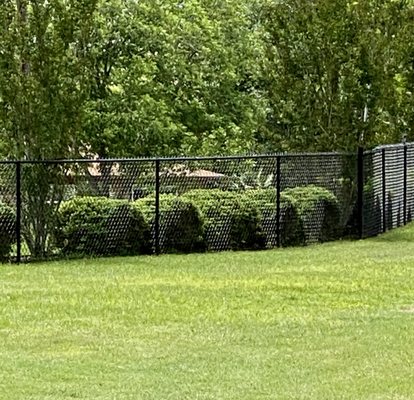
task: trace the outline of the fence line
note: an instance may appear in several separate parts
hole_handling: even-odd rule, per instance
[[[272,154],[237,156],[148,158],[139,159],[0,161],[0,238],[5,244],[0,247],[0,261],[13,260],[17,261],[78,255],[101,255],[230,250],[269,248],[312,243],[346,237],[363,238],[373,236],[411,221],[414,204],[414,143],[382,146],[365,152],[361,147],[354,153],[328,153]]]

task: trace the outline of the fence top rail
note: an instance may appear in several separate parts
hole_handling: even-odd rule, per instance
[[[405,148],[413,148],[414,146],[414,142],[407,142],[405,143],[385,144],[364,151],[364,155],[370,155],[380,153],[383,151],[392,150],[402,150]]]
[[[350,152],[322,152],[318,153],[283,153],[265,154],[243,155],[220,156],[178,157],[159,157],[123,158],[91,159],[90,158],[78,159],[56,159],[34,160],[0,160],[0,164],[52,164],[88,163],[125,163],[148,162],[169,162],[202,161],[223,161],[240,160],[273,159],[277,157],[286,158],[315,157],[328,157],[351,156],[355,156],[356,153]]]

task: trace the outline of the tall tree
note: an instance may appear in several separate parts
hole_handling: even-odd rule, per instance
[[[268,1],[263,9],[262,20],[267,35],[268,55],[263,68],[269,73],[265,85],[272,105],[269,117],[269,135],[266,140],[280,143],[280,147],[287,149],[310,150],[355,149],[358,144],[370,146],[387,141],[395,141],[401,134],[395,104],[399,96],[398,81],[402,63],[401,45],[404,41],[403,32],[407,13],[411,7],[409,1],[397,0],[356,2],[347,0],[315,0],[310,2],[301,0],[287,0],[279,2]]]
[[[251,28],[246,3],[232,0],[227,2],[191,0],[176,2],[164,0],[132,2],[124,0],[101,1],[99,16],[95,21],[95,36],[91,46],[94,50],[92,88],[85,128],[85,147],[102,156],[113,155],[159,155],[185,153],[243,152],[254,149],[256,131],[261,129],[265,113],[264,100],[251,82],[257,76],[258,70],[256,61],[262,48],[257,33]]]
[[[1,6],[0,23],[3,29],[0,39],[0,51],[2,55],[0,62],[0,101],[1,129],[7,140],[7,152],[9,156],[22,159],[57,158],[68,156],[74,151],[78,135],[81,107],[87,93],[86,88],[84,54],[96,0],[72,1],[51,0],[42,2],[29,0],[5,0]]]
[[[24,0],[4,0],[0,9],[0,24],[2,31],[0,38],[0,127],[3,156],[18,159],[47,159],[66,158],[77,154],[79,146],[79,130],[81,119],[82,105],[88,93],[88,81],[84,79],[88,48],[86,46],[95,7],[95,0],[71,1],[51,0],[46,1]],[[36,164],[24,165],[22,187],[24,201],[22,225],[24,238],[32,255],[37,257],[45,254],[49,244],[49,235],[53,227],[53,218],[62,196],[62,185],[59,184],[62,177],[62,170],[58,166]]]

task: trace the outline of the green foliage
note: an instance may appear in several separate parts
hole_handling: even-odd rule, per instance
[[[39,259],[47,257],[52,251],[53,244],[50,235],[53,231],[56,223],[57,213],[63,196],[64,180],[64,166],[55,164],[26,164],[22,165],[22,173],[21,184],[23,201],[22,202],[22,216],[21,220],[22,228],[22,235],[28,247],[31,257]]]
[[[358,143],[370,147],[379,143],[399,141],[404,134],[414,139],[414,97],[412,1],[381,1],[315,0],[305,6],[303,0],[269,1],[228,0],[224,2],[214,0],[158,1],[100,0],[64,1],[4,0],[0,12],[0,25],[3,33],[0,39],[0,155],[16,158],[62,158],[74,155],[127,156],[148,155],[242,153],[250,151],[355,149]]]
[[[205,243],[203,237],[203,221],[198,209],[192,202],[184,198],[178,198],[173,195],[164,194],[160,196],[160,231],[159,242],[161,251],[169,253],[185,253],[201,251],[205,250]],[[143,213],[145,219],[152,227],[153,237],[155,233],[155,197],[148,197],[134,201],[133,207]]]
[[[318,242],[322,242],[339,239],[342,229],[340,225],[341,217],[341,211],[336,196],[326,189],[312,185],[302,187],[290,188],[283,191],[283,195],[293,203],[303,221],[306,239],[307,243]]]
[[[259,16],[263,24],[268,51],[263,63],[263,75],[270,105],[268,117],[269,125],[267,140],[287,150],[320,150],[355,149],[359,143],[369,147],[382,143],[400,141],[404,133],[413,130],[408,122],[414,114],[405,107],[412,103],[412,61],[413,47],[410,39],[413,31],[412,17],[413,5],[412,1],[372,0],[350,2],[346,0],[315,0],[305,7],[302,0],[263,2]]]
[[[86,55],[89,51],[87,46],[91,23],[97,0],[70,1],[54,0],[40,2],[32,0],[3,0],[0,9],[0,25],[2,33],[0,37],[0,146],[1,156],[16,159],[47,159],[68,158],[79,153],[81,122],[88,89]],[[22,233],[33,257],[44,257],[50,249],[49,233],[62,197],[61,189],[57,183],[62,175],[59,166],[47,167],[36,165],[23,168],[22,192],[24,209],[22,223]]]
[[[150,232],[148,224],[142,214],[127,201],[109,199],[102,197],[77,197],[61,204],[58,216],[58,223],[55,234],[56,244],[65,254],[119,255],[127,255],[146,254],[150,252]]]
[[[413,1],[381,1],[315,0],[304,6],[303,0],[270,1],[266,0],[194,0],[178,1],[82,0],[66,1],[4,0],[0,8],[0,156],[15,159],[51,159],[98,155],[102,157],[149,155],[239,153],[282,150],[354,150],[359,143],[369,148],[379,143],[399,141],[406,134],[409,140],[414,138],[414,46]],[[24,203],[22,233],[33,257],[44,257],[50,250],[49,226],[53,225],[63,194],[60,169],[38,167],[25,171],[22,192]],[[269,188],[273,177],[258,170],[231,177],[234,188]],[[350,205],[353,200],[355,184],[350,182]],[[102,167],[101,175],[106,178],[110,171]]]
[[[205,235],[208,248],[214,250],[218,249],[220,250],[229,249],[236,250],[261,249],[266,247],[266,236],[263,231],[260,212],[257,208],[250,204],[248,199],[244,197],[238,192],[223,191],[218,189],[210,190],[197,189],[187,192],[182,197],[191,201],[198,207],[204,218],[205,224]]]
[[[53,0],[42,2],[31,0],[3,0],[0,13],[0,25],[2,29],[0,40],[0,130],[4,141],[2,146],[7,156],[24,159],[55,158],[67,157],[77,150],[83,107],[88,85],[87,80],[88,72],[86,60],[91,23],[96,5],[96,0],[71,1]]]
[[[243,193],[246,203],[250,204],[258,209],[261,214],[263,229],[271,248],[277,246],[277,221],[276,217],[277,213],[276,207],[276,191],[273,189],[261,189],[259,190],[250,190]],[[298,213],[296,208],[291,198],[283,193],[281,193],[280,200],[280,245],[283,247],[296,246],[305,244],[305,237],[302,219]]]
[[[274,179],[274,174],[270,173],[268,174],[264,173],[264,167],[258,169],[258,171],[252,170],[248,171],[244,171],[240,173],[234,174],[231,179],[231,189],[234,190],[263,189],[269,188],[273,185]]]
[[[12,246],[16,241],[16,218],[14,210],[10,207],[0,202],[0,263],[8,260]]]
[[[91,90],[86,109],[86,117],[84,126],[85,142],[91,146],[86,149],[102,156],[110,154],[125,155],[150,155],[156,153],[160,155],[183,153],[238,153],[253,148],[255,134],[265,120],[265,102],[251,80],[257,79],[258,67],[255,59],[262,47],[255,30],[250,29],[249,10],[248,3],[232,0],[219,3],[212,0],[193,0],[184,2],[143,0],[138,2],[123,0],[100,0],[94,23],[91,44],[90,74]]]

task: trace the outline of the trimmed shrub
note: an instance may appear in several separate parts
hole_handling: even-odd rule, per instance
[[[299,187],[287,189],[282,192],[283,196],[291,201],[294,205],[302,219],[307,243],[320,242],[324,242],[340,238],[341,232],[340,222],[341,213],[337,198],[333,193],[321,187],[310,185],[309,186]]]
[[[126,255],[147,254],[151,251],[149,227],[142,214],[127,201],[110,199],[103,197],[76,197],[61,204],[58,214],[58,224],[55,234],[56,245],[66,254],[120,255]]]
[[[205,243],[203,235],[203,221],[198,209],[191,201],[171,195],[164,194],[160,196],[160,247],[163,252],[176,253],[185,253],[203,251],[205,250]],[[155,201],[154,197],[148,197],[134,201],[133,206],[143,214],[145,219],[150,226],[154,237],[155,233]]]
[[[249,250],[262,249],[266,247],[266,236],[263,231],[261,221],[261,216],[259,210],[250,203],[241,193],[224,191],[217,189],[212,190],[198,189],[185,193],[182,197],[191,201],[198,207],[204,219],[205,225],[205,235],[207,246],[210,250]]]
[[[258,189],[256,190],[250,190],[243,193],[246,202],[251,205],[257,208],[261,214],[263,229],[266,235],[268,246],[274,248],[277,244],[277,218],[276,193],[274,189]],[[290,198],[281,193],[280,200],[280,245],[283,247],[305,245],[305,235],[302,220],[297,211],[295,206]]]
[[[8,261],[12,247],[12,246],[16,241],[16,218],[14,210],[10,207],[0,202],[0,262],[4,262]]]

